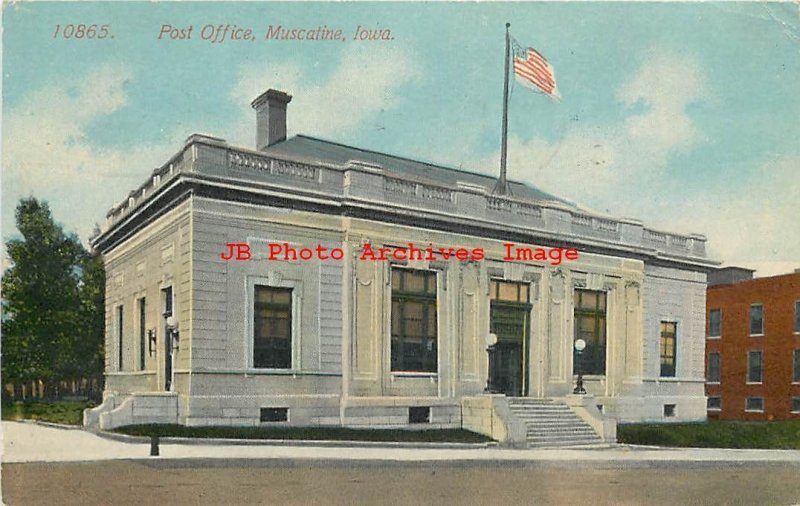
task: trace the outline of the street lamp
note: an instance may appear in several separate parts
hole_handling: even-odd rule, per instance
[[[498,367],[497,360],[498,362],[498,349],[497,351],[498,335],[491,333],[487,335],[486,339],[488,358],[488,370],[486,391],[490,393],[499,393],[496,376]]]
[[[585,394],[587,393],[583,386],[583,361],[582,356],[586,346],[586,342],[582,339],[577,339],[574,343],[574,348],[576,353],[576,357],[578,373],[575,390],[573,390],[573,394]]]

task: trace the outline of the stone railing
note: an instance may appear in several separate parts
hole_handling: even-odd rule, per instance
[[[106,216],[106,222],[102,230],[106,230],[126,216],[142,202],[150,196],[159,188],[179,174],[190,170],[192,160],[186,148],[175,155],[165,164],[153,171],[149,179],[137,189],[130,192],[127,198],[109,210]]]
[[[317,180],[318,176],[317,172],[317,168],[311,165],[290,161],[282,160],[233,150],[229,150],[228,155],[228,162],[230,167],[234,169],[249,169],[273,175],[312,181]]]
[[[496,196],[486,196],[486,209],[493,212],[515,214],[536,218],[542,218],[542,209],[539,205],[527,203]]]

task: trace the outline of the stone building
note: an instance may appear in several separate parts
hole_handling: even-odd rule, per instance
[[[704,420],[706,413],[704,386],[705,271],[717,264],[706,256],[705,236],[658,232],[635,220],[603,216],[519,182],[510,183],[511,195],[494,195],[492,177],[299,135],[286,139],[287,94],[272,89],[255,99],[257,150],[232,146],[221,139],[197,134],[107,215],[107,223],[92,242],[104,256],[107,273],[106,394],[104,404],[86,413],[84,422],[105,427],[147,422],[167,422],[191,425],[249,425],[272,424],[389,427],[468,427],[509,442],[561,440],[544,432],[562,416],[587,425],[601,438],[613,438],[614,421]],[[526,410],[541,411],[543,421],[538,428],[526,422]],[[580,371],[587,395],[571,395]],[[579,338],[587,347],[579,353],[572,347]],[[386,260],[372,258],[384,247]]]
[[[782,275],[753,279],[753,270],[730,267],[709,274],[709,285],[707,293],[707,322],[706,369],[708,404],[708,417],[727,420],[800,420],[800,270]]]

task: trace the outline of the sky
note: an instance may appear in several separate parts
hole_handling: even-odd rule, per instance
[[[288,110],[289,135],[300,133],[360,147],[489,174],[498,174],[503,80],[504,24],[510,21],[512,35],[520,44],[536,48],[553,66],[562,99],[557,102],[518,85],[512,87],[509,103],[509,176],[603,213],[642,220],[649,227],[672,232],[706,234],[710,256],[724,264],[751,267],[761,276],[790,272],[800,266],[800,3],[575,3],[446,3],[18,2],[4,6],[2,70],[2,233],[4,240],[15,236],[14,209],[20,198],[31,195],[48,201],[56,220],[85,240],[107,212],[176,152],[193,132],[212,134],[238,146],[255,147],[255,115],[248,104],[267,88],[279,88],[294,96]],[[322,26],[343,31],[345,41],[265,41],[268,26],[311,29]],[[253,29],[254,40],[204,41],[202,28],[221,24]],[[64,28],[69,24],[109,25],[106,38],[64,38]],[[390,30],[390,40],[351,40],[359,26],[368,30]],[[191,39],[158,38],[165,24],[181,30],[193,26]]]

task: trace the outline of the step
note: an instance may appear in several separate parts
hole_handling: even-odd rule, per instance
[[[572,410],[567,406],[543,406],[539,407],[527,406],[509,406],[510,411],[529,411],[533,413],[545,412],[572,413]]]
[[[576,417],[579,416],[570,410],[556,411],[531,410],[511,410],[511,412],[517,415],[524,416],[571,416]]]
[[[594,434],[594,430],[590,427],[586,426],[562,426],[558,427],[527,427],[527,433],[532,433],[547,434],[554,433],[569,433],[584,432]]]
[[[602,440],[597,439],[582,438],[584,439],[554,440],[527,440],[528,447],[560,446],[571,446],[595,444],[601,444]]]
[[[536,420],[526,421],[526,426],[545,427],[575,426],[585,427],[589,425],[580,420],[570,420],[556,419],[554,420]]]
[[[535,436],[528,435],[526,439],[530,442],[531,441],[537,442],[552,441],[562,441],[585,440],[598,440],[602,439],[595,435],[581,434],[577,434],[573,436],[567,435],[557,435]]]
[[[590,428],[573,428],[568,428],[546,429],[533,429],[529,428],[526,432],[527,434],[546,435],[560,435],[567,434],[565,435],[578,434],[588,434],[595,435],[595,432]]]
[[[530,441],[531,440],[537,441],[541,440],[560,439],[593,439],[598,438],[596,434],[592,432],[570,432],[548,433],[532,433],[528,432],[526,435],[526,439]]]
[[[572,412],[540,412],[526,411],[522,412],[518,411],[513,411],[511,412],[518,416],[537,417],[548,417],[546,416],[555,417],[574,417],[581,418]]]
[[[571,421],[577,423],[584,423],[583,419],[579,417],[573,415],[555,416],[546,416],[524,415],[515,415],[520,419],[533,422],[560,421],[566,422]]]

